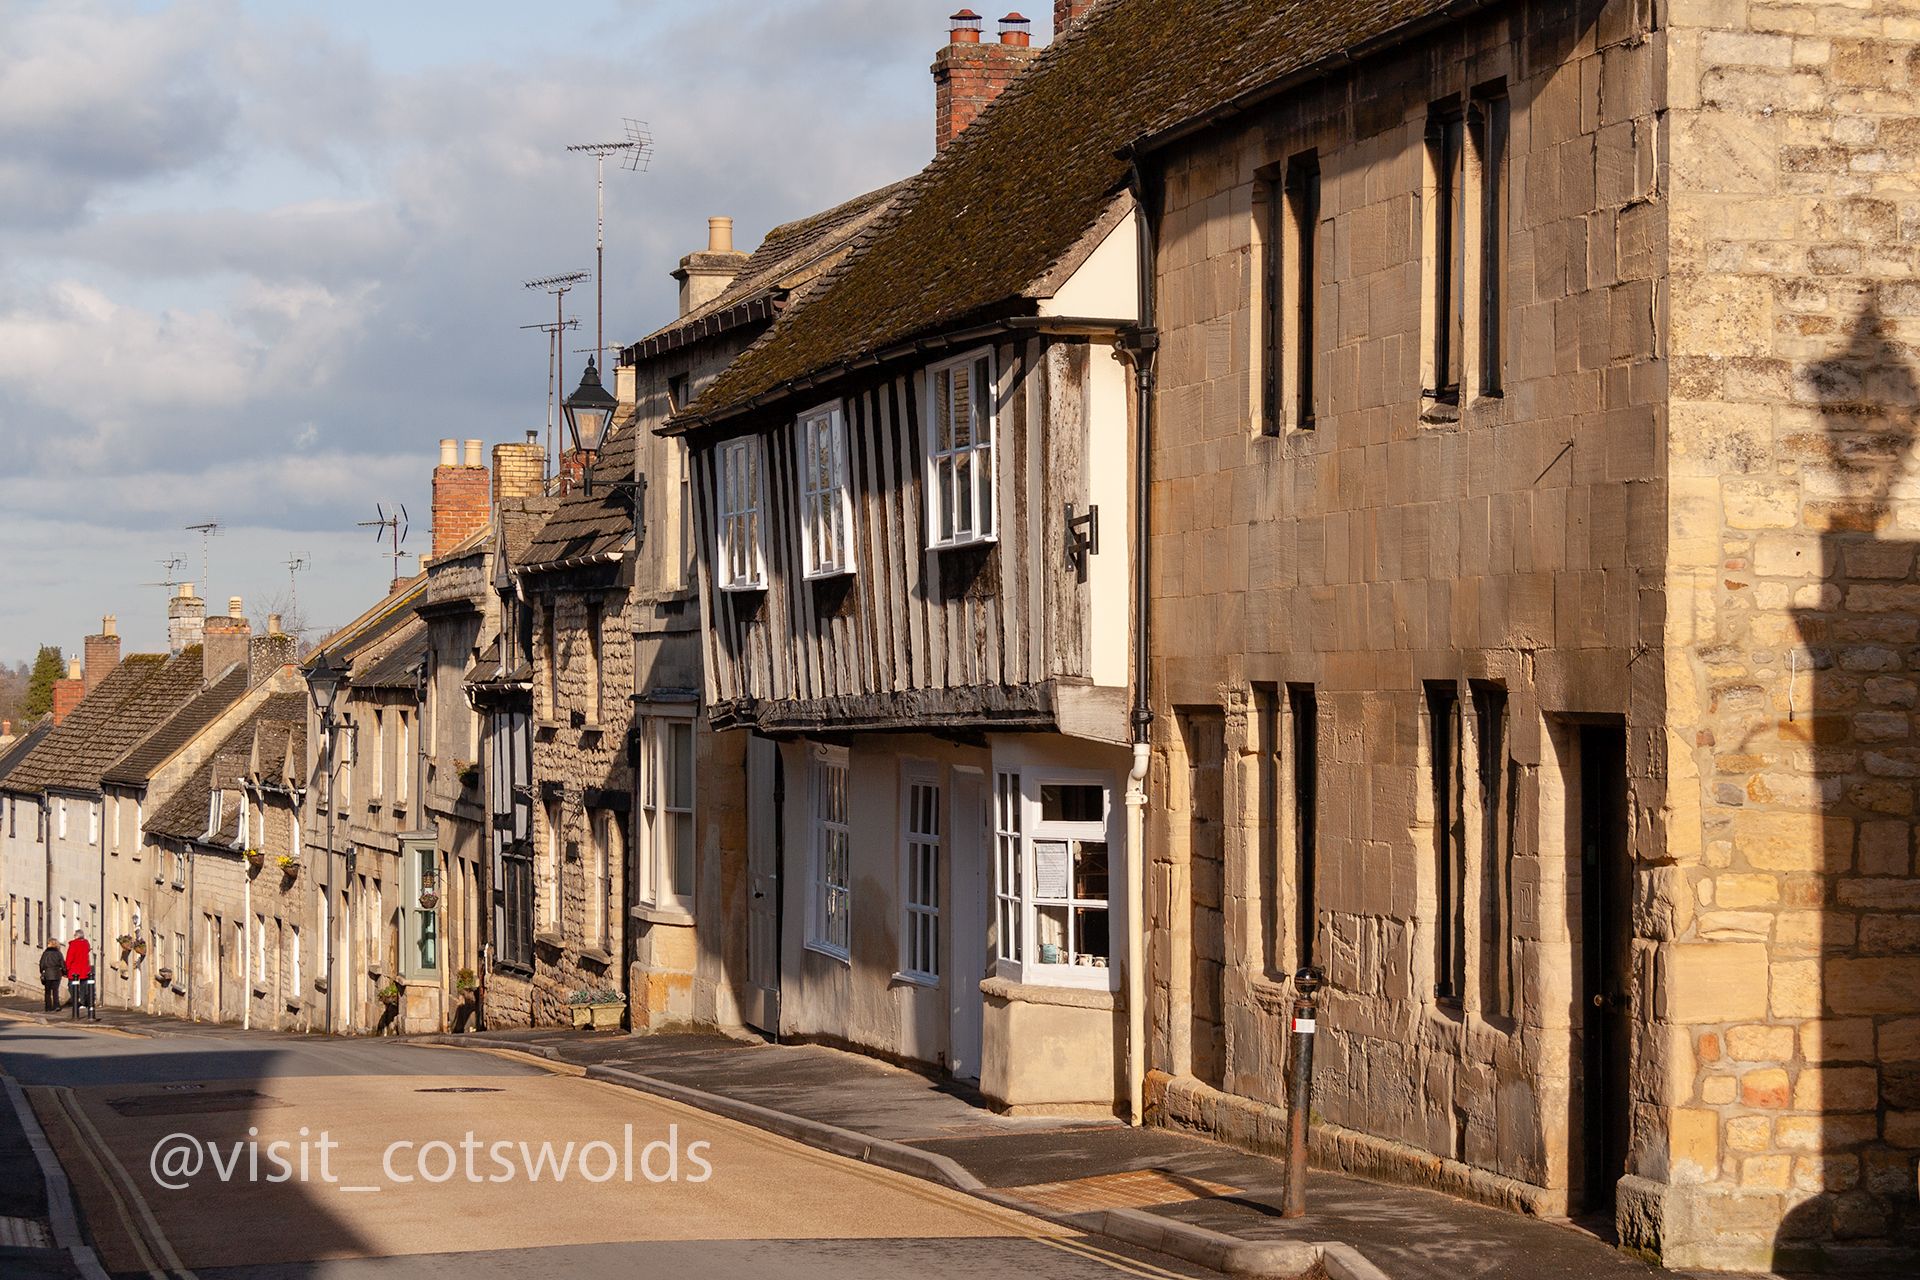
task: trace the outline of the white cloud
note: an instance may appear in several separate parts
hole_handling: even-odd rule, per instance
[[[910,173],[932,153],[932,87],[926,72],[950,7],[930,0],[717,0],[703,5],[608,0],[564,32],[524,6],[445,6],[464,25],[451,55],[419,41],[434,12],[334,0],[319,6],[0,0],[0,229],[0,540],[59,527],[58,577],[22,582],[19,556],[0,572],[0,596],[40,601],[0,617],[0,660],[30,655],[38,641],[73,643],[58,629],[114,609],[160,532],[208,515],[253,527],[260,546],[351,530],[377,497],[421,505],[439,436],[510,439],[545,418],[545,339],[518,327],[546,319],[550,302],[520,281],[593,263],[592,164],[565,145],[618,135],[623,116],[647,118],[658,142],[647,173],[608,172],[608,340],[632,339],[672,314],[671,268],[702,240],[707,215],[731,213],[746,245],[770,227]],[[575,345],[591,344],[592,292],[570,299],[587,326]],[[216,557],[214,596],[273,585],[221,581]],[[317,563],[309,579],[319,599],[328,568]]]

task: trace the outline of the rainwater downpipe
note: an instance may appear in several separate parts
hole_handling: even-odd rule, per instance
[[[1130,923],[1127,933],[1127,981],[1129,1120],[1136,1126],[1145,1122],[1145,1078],[1147,1067],[1146,975],[1148,926],[1146,903],[1146,786],[1150,763],[1150,732],[1153,716],[1149,691],[1150,662],[1148,645],[1150,464],[1155,391],[1155,360],[1158,344],[1154,305],[1156,260],[1153,213],[1145,174],[1137,157],[1132,162],[1130,184],[1136,204],[1138,256],[1137,273],[1139,324],[1126,343],[1136,378],[1137,429],[1135,438],[1132,652],[1133,659],[1132,760],[1127,786],[1127,883]]]

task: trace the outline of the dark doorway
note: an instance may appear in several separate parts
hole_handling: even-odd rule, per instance
[[[1629,1086],[1631,1035],[1631,908],[1633,879],[1628,840],[1625,730],[1620,724],[1579,725],[1579,831],[1581,866],[1581,964],[1583,1153],[1583,1206],[1589,1213],[1612,1213],[1616,1183],[1626,1170],[1629,1138]]]
[[[1210,709],[1178,712],[1188,763],[1190,892],[1191,1072],[1200,1081],[1219,1089],[1225,1087],[1227,1063],[1224,985],[1225,959],[1224,812],[1225,722],[1222,713]]]

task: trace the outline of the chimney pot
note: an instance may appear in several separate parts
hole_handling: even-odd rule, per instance
[[[730,253],[734,251],[733,230],[733,218],[729,216],[715,216],[708,219],[709,237],[708,252],[721,253]]]
[[[999,41],[1002,45],[1025,48],[1031,45],[1031,21],[1015,11],[1008,14],[1000,20]]]
[[[450,467],[458,464],[457,447],[457,441],[452,438],[443,438],[440,442],[440,457],[439,466]]]
[[[975,44],[980,42],[982,18],[971,9],[963,8],[951,16],[950,39],[952,43],[959,44],[964,43]]]
[[[117,617],[113,615],[104,615],[101,635],[110,637],[117,635]]]
[[[268,615],[267,624],[267,635],[277,635],[282,634],[283,619],[281,614],[274,613]]]
[[[229,597],[228,606],[228,617],[233,618],[244,618],[244,613],[242,597],[238,596]]]
[[[999,42],[989,45],[980,44],[980,17],[968,8],[953,15],[952,43],[938,51],[931,69],[936,87],[936,151],[942,151],[974,122],[1041,51],[1031,47],[1030,24],[1019,12],[1009,13],[1002,21]]]
[[[479,439],[467,439],[464,443],[464,465],[468,467],[485,467],[483,448],[483,441]]]
[[[68,676],[69,680],[79,681],[83,680],[83,665],[81,659],[75,658],[69,660]]]

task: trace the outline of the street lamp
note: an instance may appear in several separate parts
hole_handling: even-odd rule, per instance
[[[334,842],[334,813],[336,805],[335,768],[336,703],[347,682],[350,665],[330,651],[323,651],[307,669],[307,678],[311,700],[320,721],[325,748],[326,810],[324,842],[329,871],[325,885],[315,876],[315,884],[322,896],[329,893]],[[325,957],[326,1000],[325,1005],[326,1032],[332,1034],[334,1001],[333,986],[335,952],[334,939],[324,936],[320,941]],[[348,851],[348,884],[352,875],[352,851]],[[330,932],[330,918],[323,912],[321,918]]]
[[[594,358],[590,356],[578,388],[563,401],[564,417],[575,448],[585,455],[586,464],[584,486],[587,496],[592,494],[592,470],[594,458],[603,445],[614,414],[618,407],[618,400],[603,388]]]

